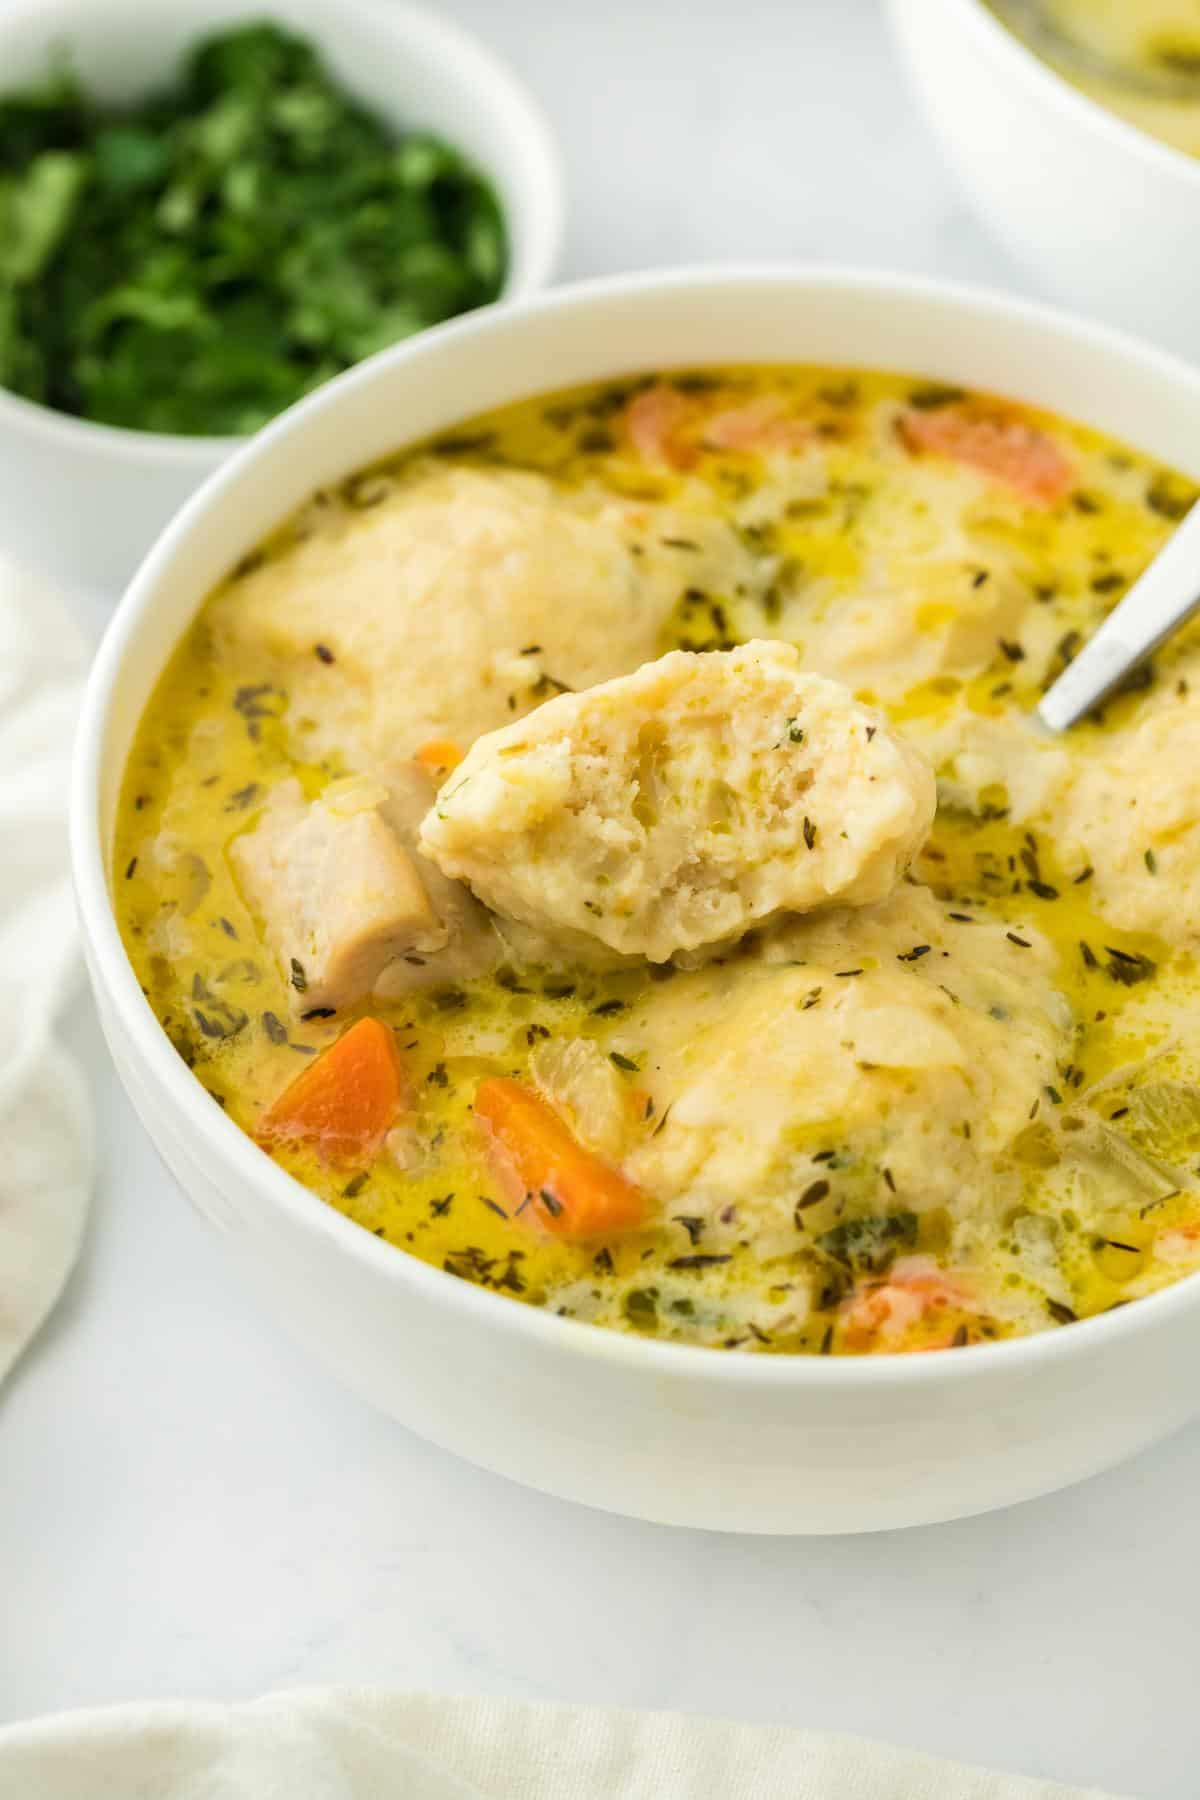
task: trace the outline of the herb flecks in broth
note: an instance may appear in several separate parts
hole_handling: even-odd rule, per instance
[[[395,1120],[361,1166],[302,1136],[272,1135],[276,1159],[359,1225],[452,1274],[524,1302],[640,1335],[760,1353],[952,1348],[1071,1322],[1161,1287],[1200,1262],[1200,1078],[1192,1050],[1200,897],[1200,638],[1194,630],[1160,652],[1151,671],[1066,740],[1045,743],[1027,725],[1030,708],[1157,550],[1196,496],[1185,478],[1087,430],[952,387],[857,371],[784,367],[639,378],[508,408],[324,491],[237,567],[188,632],[148,708],[130,757],[113,855],[114,892],[130,957],[170,1040],[237,1125],[260,1137],[280,1096],[362,1017],[383,1021],[397,1059]],[[403,955],[351,1006],[326,991],[313,953],[281,943],[244,878],[245,847],[280,806],[397,810],[396,767],[409,768],[406,832],[477,736],[676,649],[720,652],[753,638],[779,639],[884,714],[934,765],[940,809],[922,854],[888,901],[783,921],[692,967],[571,954],[483,915],[473,961],[451,973],[450,946]]]

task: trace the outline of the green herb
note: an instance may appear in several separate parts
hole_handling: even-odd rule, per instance
[[[805,1211],[827,1197],[830,1191],[830,1184],[827,1179],[821,1178],[811,1183],[804,1191],[795,1204],[794,1213],[797,1225],[801,1224],[800,1215]]]
[[[1168,471],[1163,471],[1153,479],[1146,492],[1146,505],[1160,516],[1176,522],[1186,516],[1196,498],[1196,489],[1181,478]]]
[[[955,386],[936,384],[931,384],[911,390],[908,396],[908,404],[919,411],[929,411],[936,410],[959,403],[967,398],[965,390]]]
[[[211,1039],[224,1040],[238,1035],[248,1022],[248,1014],[224,1001],[210,989],[198,971],[193,978],[192,993],[194,1004],[192,1009],[194,1018],[204,1036]]]
[[[216,35],[194,49],[175,85],[124,109],[107,108],[84,93],[68,68],[60,67],[41,88],[0,99],[0,385],[62,411],[132,429],[215,435],[248,432],[352,362],[439,321],[495,299],[504,281],[507,253],[503,221],[492,189],[455,150],[425,133],[399,134],[341,91],[307,42],[269,23],[252,23]]]
[[[1156,972],[1156,964],[1147,956],[1129,952],[1110,946],[1105,946],[1105,952],[1110,959],[1105,968],[1111,979],[1122,985],[1132,986],[1152,978]]]
[[[633,1059],[617,1051],[609,1051],[609,1060],[619,1069],[626,1072],[638,1072],[639,1064]]]
[[[624,1297],[623,1310],[627,1319],[636,1329],[652,1331],[657,1329],[657,1289],[632,1289]]]
[[[915,1213],[907,1211],[893,1214],[871,1216],[845,1220],[816,1239],[819,1248],[839,1262],[848,1264],[858,1272],[880,1273],[888,1267],[900,1249],[910,1247],[916,1243],[918,1221]]]

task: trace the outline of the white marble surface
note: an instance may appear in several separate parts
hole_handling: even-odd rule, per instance
[[[418,1442],[344,1394],[250,1302],[218,1243],[182,1203],[125,1104],[84,1000],[73,1029],[93,1076],[101,1124],[101,1169],[92,1240],[64,1305],[0,1402],[0,1718],[153,1695],[245,1696],[290,1683],[362,1681],[682,1709],[856,1731],[952,1755],[1109,1787],[1152,1800],[1192,1800],[1200,1790],[1200,1712],[1195,1695],[1200,1587],[1196,1537],[1200,1428],[1076,1491],[989,1518],[894,1536],[826,1541],[740,1540],[671,1531],[590,1513],[507,1485]],[[969,218],[907,102],[873,0],[454,0],[451,9],[508,54],[541,93],[565,146],[572,201],[568,275],[686,259],[791,255],[898,265],[1018,287],[1027,283]]]

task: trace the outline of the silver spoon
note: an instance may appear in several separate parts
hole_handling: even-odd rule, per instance
[[[1123,679],[1200,610],[1200,506],[1196,504],[1168,542],[1043,697],[1036,711],[1043,725],[1055,732],[1064,730],[1105,699]]]
[[[1166,60],[1159,66],[1138,67],[1116,61],[1070,35],[1049,14],[1043,0],[1000,0],[999,10],[1034,52],[1066,73],[1084,79],[1099,79],[1151,98],[1185,101],[1200,101],[1200,58],[1193,67],[1190,60],[1174,64]]]

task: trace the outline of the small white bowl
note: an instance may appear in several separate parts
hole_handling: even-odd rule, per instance
[[[977,0],[888,0],[891,21],[918,97],[955,173],[982,216],[1008,247],[1056,297],[1121,326],[1137,330],[1194,360],[1200,360],[1200,260],[1193,251],[1200,229],[1200,161],[1153,138],[1067,84]]]
[[[129,1096],[174,1176],[294,1327],[354,1388],[416,1431],[476,1462],[550,1492],[654,1520],[745,1532],[845,1532],[921,1523],[983,1511],[1056,1488],[1128,1456],[1200,1412],[1200,1276],[1110,1314],[1037,1336],[932,1355],[839,1358],[750,1356],[650,1341],[560,1318],[471,1285],[379,1241],[302,1187],[231,1122],[180,1060],[144,998],[117,931],[109,888],[109,850],[122,771],[143,707],[177,641],[216,580],[312,491],[404,444],[526,395],[632,371],[711,363],[801,361],[888,368],[997,391],[1068,414],[1140,446],[1200,480],[1200,372],[1106,330],[1030,304],[931,282],[852,271],[724,270],[609,279],[463,318],[348,371],[267,427],[195,494],[143,563],[97,655],[78,732],[71,807],[71,847],[86,953],[103,1026]]]
[[[337,80],[360,100],[401,127],[430,129],[464,152],[493,182],[508,225],[510,262],[501,301],[519,299],[547,284],[561,248],[562,196],[558,155],[539,110],[510,73],[481,44],[456,26],[416,6],[358,0],[273,0],[258,9],[236,0],[11,0],[0,11],[0,87],[7,93],[44,80],[52,51],[67,48],[84,88],[111,102],[130,101],[170,79],[193,43],[212,32],[260,14],[313,40]],[[64,583],[118,593],[155,536],[185,498],[242,440],[237,438],[176,436],[117,428],[78,419],[0,390],[0,546]]]

